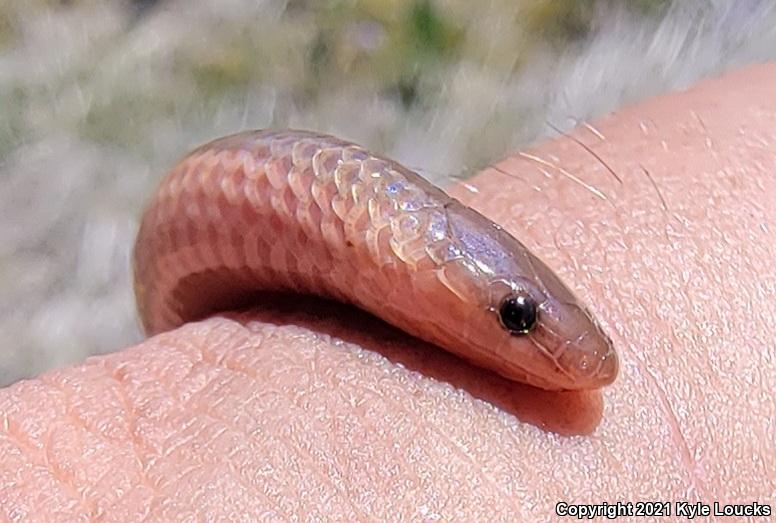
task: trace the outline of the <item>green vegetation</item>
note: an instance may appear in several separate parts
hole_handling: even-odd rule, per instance
[[[74,126],[79,135],[90,140],[128,147],[142,145],[149,124],[160,119],[177,119],[183,124],[192,110],[200,121],[216,117],[218,111],[258,91],[270,89],[277,93],[279,124],[288,111],[321,107],[337,93],[362,97],[378,96],[401,112],[423,112],[439,103],[458,67],[467,66],[504,78],[519,74],[522,66],[538,49],[560,50],[590,33],[596,12],[615,3],[592,0],[492,0],[484,4],[446,0],[334,0],[315,2],[292,0],[267,23],[261,15],[200,20],[190,38],[173,39],[150,55],[133,56],[134,49],[143,49],[143,40],[133,40],[154,17],[169,17],[162,0],[114,0],[105,4],[91,0],[72,1],[38,0],[21,7],[10,0],[0,0],[0,48],[10,52],[18,42],[24,22],[35,19],[35,12],[55,28],[63,19],[78,23],[82,13],[96,17],[83,19],[87,44],[80,55],[55,56],[58,49],[41,49],[54,65],[44,66],[50,77],[26,84],[26,77],[0,87],[0,95],[10,108],[0,128],[0,141],[7,147],[26,132],[25,104],[42,105],[35,92],[56,101],[48,118],[53,127]],[[628,6],[647,15],[660,12],[668,0],[621,0]],[[124,10],[124,22],[119,21],[114,34],[100,30],[99,8],[113,13]]]

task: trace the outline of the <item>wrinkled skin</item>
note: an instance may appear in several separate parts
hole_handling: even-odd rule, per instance
[[[548,520],[558,500],[586,503],[619,500],[774,502],[775,404],[776,262],[776,186],[775,63],[704,82],[688,92],[668,95],[623,110],[594,124],[606,141],[583,127],[573,134],[592,148],[623,180],[620,185],[606,168],[575,142],[563,136],[508,159],[470,181],[480,192],[450,191],[515,233],[546,260],[594,310],[621,353],[622,367],[617,381],[602,392],[551,393],[513,384],[425,346],[352,309],[312,302],[279,303],[275,310],[215,318],[155,337],[142,345],[9,387],[0,392],[0,518],[72,521],[100,516],[105,520],[126,521],[250,515],[249,519],[276,520],[295,512],[310,520],[325,515],[349,521],[434,518],[465,520]],[[609,199],[604,200],[532,157],[543,158],[595,186]]]

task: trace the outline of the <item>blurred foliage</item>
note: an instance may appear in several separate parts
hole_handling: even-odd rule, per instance
[[[573,1],[549,1],[528,3],[526,11],[525,23],[531,33],[537,36],[542,36],[549,39],[554,43],[566,44],[570,41],[585,35],[589,29],[594,14],[595,0],[577,0]]]
[[[258,80],[256,70],[252,70],[249,53],[238,47],[227,44],[226,48],[200,56],[200,60],[191,64],[191,74],[198,91],[206,100],[221,96],[225,92],[232,89],[243,89],[252,81]]]
[[[19,136],[23,135],[25,126],[24,115],[20,108],[24,106],[27,102],[29,94],[23,89],[19,87],[12,87],[3,97],[5,102],[2,117],[0,120],[0,158],[4,158],[15,146]]]
[[[404,111],[430,108],[445,90],[456,67],[468,62],[506,76],[519,74],[521,65],[533,53],[546,49],[557,52],[589,34],[596,10],[604,9],[616,0],[490,0],[489,12],[503,13],[498,18],[481,21],[482,5],[454,0],[267,0],[260,5],[280,5],[278,22],[262,24],[260,19],[225,18],[196,31],[203,33],[164,50],[171,59],[143,66],[152,72],[129,69],[115,72],[116,78],[106,78],[100,67],[111,66],[131,39],[128,35],[156,14],[181,8],[184,3],[167,0],[113,0],[106,3],[125,10],[124,35],[112,33],[83,36],[91,45],[81,62],[65,66],[49,84],[21,86],[22,93],[44,90],[53,101],[79,97],[81,91],[90,93],[84,113],[70,117],[82,136],[92,140],[128,146],[142,142],[147,123],[158,118],[175,118],[186,106],[206,114],[216,112],[228,96],[235,99],[263,85],[276,89],[281,99],[279,119],[285,103],[300,108],[316,105],[322,97],[344,90],[375,94]],[[8,49],[22,36],[20,18],[33,12],[49,11],[58,18],[78,9],[104,9],[106,4],[97,0],[33,0],[23,5],[13,0],[0,0],[0,49]],[[6,145],[22,134],[25,122],[16,112],[9,111],[0,127],[0,139]],[[645,14],[657,14],[668,0],[618,0]],[[28,96],[5,90],[1,95],[14,103],[25,103]],[[147,75],[147,85],[122,81],[127,74]]]
[[[11,0],[0,0],[0,50],[4,50],[10,46],[15,41],[18,36],[18,27],[19,27],[17,11],[10,5]]]
[[[365,0],[352,2],[338,2],[326,5],[320,4],[314,9],[317,31],[309,50],[311,80],[307,85],[307,93],[314,96],[320,89],[329,88],[347,78],[348,83],[355,82],[380,91],[395,94],[406,108],[415,102],[419,92],[419,77],[422,70],[431,76],[448,61],[455,58],[463,36],[461,28],[452,20],[443,17],[437,5],[429,0],[381,2]]]
[[[480,8],[475,2],[457,2],[453,0],[337,0],[326,2],[312,2],[297,0],[289,5],[286,21],[289,25],[305,19],[316,35],[308,44],[308,77],[303,82],[305,95],[315,97],[318,92],[344,84],[359,84],[383,93],[393,93],[406,109],[422,102],[441,90],[439,72],[462,58],[487,61],[486,65],[504,68],[511,72],[520,65],[521,56],[543,46],[560,48],[588,35],[596,8],[605,8],[607,3],[599,0],[491,0],[495,4],[503,4],[504,18],[496,29],[503,32],[503,45],[493,57],[493,50],[477,51],[490,44],[482,42],[485,38],[467,27]],[[668,0],[620,0],[619,2],[647,14],[656,13]]]
[[[576,39],[586,36],[591,29],[594,22],[596,9],[606,9],[611,7],[615,4],[623,4],[632,10],[636,11],[643,15],[652,16],[659,15],[665,7],[669,6],[670,0],[612,0],[608,1],[594,0],[564,0],[562,1],[547,1],[525,2],[526,13],[525,24],[531,34],[536,38],[545,39],[551,43],[560,47],[571,43]]]

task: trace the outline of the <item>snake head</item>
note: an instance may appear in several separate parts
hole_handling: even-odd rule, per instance
[[[501,327],[509,337],[502,342],[500,351],[523,353],[527,350],[532,356],[521,362],[528,372],[539,374],[533,379],[546,388],[579,389],[597,388],[612,383],[618,372],[618,360],[611,341],[592,315],[550,269],[540,260],[531,254],[526,253],[533,278],[515,276],[492,284],[490,309],[497,315]]]
[[[449,329],[457,330],[458,344],[467,344],[469,351],[475,350],[480,358],[491,360],[490,366],[504,376],[552,390],[591,389],[610,384],[617,376],[619,363],[612,342],[592,315],[552,270],[515,238],[471,209],[459,204],[449,207],[447,216],[449,236],[455,243],[459,257],[439,269],[439,279],[457,297],[446,304],[453,320]],[[445,340],[448,344],[457,342]]]

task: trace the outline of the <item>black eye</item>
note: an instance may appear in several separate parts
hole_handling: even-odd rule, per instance
[[[514,334],[524,334],[530,331],[535,325],[537,318],[537,304],[532,298],[526,295],[519,294],[506,297],[502,303],[499,310],[499,315],[502,325]]]

